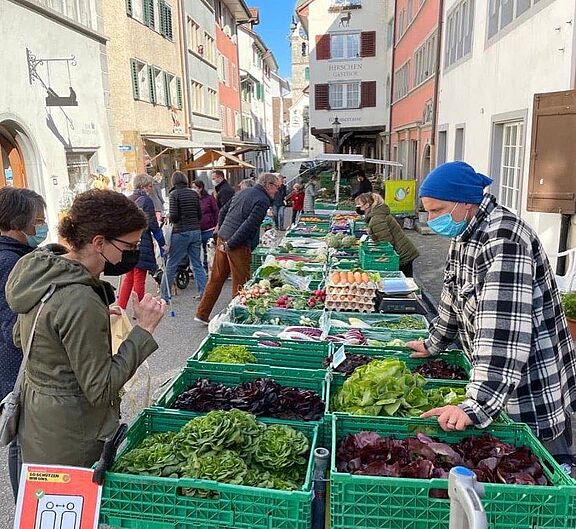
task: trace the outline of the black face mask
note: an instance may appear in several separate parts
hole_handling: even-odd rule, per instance
[[[364,213],[365,213],[363,209],[361,209],[358,205],[355,210],[358,215],[364,215]]]
[[[140,254],[140,250],[123,250],[121,261],[113,265],[102,253],[102,255],[106,261],[104,267],[104,275],[109,276],[118,276],[123,275],[133,270],[139,262]]]

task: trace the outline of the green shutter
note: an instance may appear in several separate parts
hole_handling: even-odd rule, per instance
[[[132,59],[130,60],[131,68],[132,84],[133,92],[133,96],[136,101],[140,99],[139,87],[138,74],[138,64],[136,60]]]
[[[148,70],[150,93],[150,102],[155,104],[157,102],[156,99],[157,94],[156,93],[155,75],[157,70],[153,67],[151,66],[147,66]]]
[[[144,11],[144,21],[146,25],[153,29],[154,29],[155,25],[154,8],[154,0],[143,0],[144,4],[143,3]]]
[[[164,79],[165,93],[166,97],[165,102],[167,107],[170,107],[171,105],[170,85],[170,81],[169,74],[165,72],[163,74]]]
[[[173,32],[172,13],[171,6],[165,4],[165,35],[168,39],[173,40]]]
[[[183,105],[182,100],[182,89],[181,80],[178,76],[176,79],[177,100],[177,107],[178,109],[182,109]]]
[[[133,12],[132,5],[132,0],[125,0],[126,2],[126,11],[129,16],[132,16]]]

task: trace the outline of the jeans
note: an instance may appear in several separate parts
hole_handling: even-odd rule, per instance
[[[200,230],[192,230],[185,232],[172,234],[167,263],[165,277],[162,282],[161,291],[161,295],[164,300],[168,301],[170,296],[169,289],[175,279],[178,267],[187,255],[188,256],[194,273],[194,278],[196,287],[200,295],[203,295],[207,280],[207,275],[201,261],[202,236]]]
[[[399,267],[400,271],[404,273],[406,277],[413,277],[413,264],[414,260],[404,264]]]
[[[8,465],[10,481],[12,488],[15,501],[16,501],[18,493],[20,473],[22,465],[22,458],[21,451],[18,439],[16,439],[9,445],[8,458]]]
[[[274,220],[276,229],[284,230],[285,224],[285,206],[272,205],[274,216]]]
[[[145,288],[147,273],[147,269],[135,268],[126,274],[122,279],[118,299],[118,304],[123,310],[127,307],[132,291],[136,292],[140,301],[143,298],[145,293]]]
[[[203,260],[203,262],[205,270],[208,270],[208,260],[207,245],[208,241],[212,238],[214,233],[214,229],[209,229],[211,230],[204,230],[201,232],[202,238]]]
[[[301,212],[301,210],[298,210],[292,209],[292,224],[295,224],[299,215]]]
[[[218,249],[216,250],[210,278],[203,297],[198,307],[196,316],[203,321],[208,321],[213,308],[217,301],[221,293],[224,284],[228,277],[232,274],[232,295],[235,296],[239,290],[250,277],[251,255],[251,251],[249,247],[245,246],[241,246],[225,252]]]

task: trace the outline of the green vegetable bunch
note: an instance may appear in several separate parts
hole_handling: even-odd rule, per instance
[[[245,345],[219,345],[209,352],[205,359],[206,362],[238,364],[253,363],[257,363],[257,359],[255,355],[251,353]]]
[[[426,329],[426,324],[420,319],[412,316],[408,316],[404,315],[397,319],[380,321],[374,324],[373,327],[378,328],[383,328],[393,330],[422,330]]]
[[[440,388],[427,390],[423,387],[426,383],[425,378],[418,374],[413,374],[403,362],[393,357],[381,360],[375,360],[358,368],[354,372],[343,384],[342,388],[335,396],[332,404],[334,410],[358,415],[391,416],[407,417],[418,416],[424,412],[433,408],[450,404],[458,404],[465,399],[464,388]]]
[[[285,425],[274,425],[267,427],[260,436],[258,444],[254,454],[254,460],[265,468],[272,470],[282,468],[286,468],[295,465],[304,465],[306,462],[306,455],[309,448],[309,444],[307,439],[303,433]]]
[[[576,292],[570,292],[562,294],[561,298],[566,317],[570,319],[576,319]]]

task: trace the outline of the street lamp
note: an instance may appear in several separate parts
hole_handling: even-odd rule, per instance
[[[340,141],[340,137],[341,123],[336,115],[332,124],[332,137],[333,151],[335,155],[339,153],[340,144],[339,146]]]

